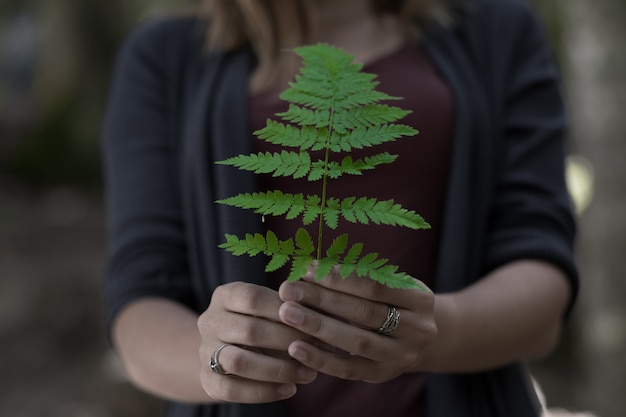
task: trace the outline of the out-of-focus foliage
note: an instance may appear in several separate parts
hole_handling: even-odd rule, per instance
[[[174,6],[176,2],[171,0],[150,1],[146,0],[115,1],[93,0],[13,0],[0,2],[0,138],[0,175],[17,178],[21,181],[43,186],[61,183],[92,187],[98,185],[100,179],[98,135],[112,63],[121,38],[146,14]]]

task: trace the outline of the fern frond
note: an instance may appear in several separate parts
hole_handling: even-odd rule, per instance
[[[296,254],[294,247],[293,241],[290,239],[286,241],[279,241],[277,237],[272,231],[268,231],[264,237],[261,233],[252,234],[248,234],[242,239],[235,235],[226,234],[226,242],[219,245],[219,247],[227,250],[237,256],[246,254],[250,256],[255,256],[261,253],[268,255],[280,254],[281,255],[292,256]]]
[[[370,221],[376,224],[381,224],[393,226],[401,226],[413,229],[427,229],[431,227],[422,217],[414,211],[403,208],[400,204],[396,204],[393,200],[389,200],[379,201],[375,198],[368,198],[364,197],[357,199],[354,197],[349,197],[341,201],[341,214],[343,218],[350,222],[355,223],[369,224]]]
[[[371,104],[363,107],[356,107],[340,112],[336,112],[333,116],[333,130],[340,131],[350,130],[358,128],[369,127],[395,122],[403,118],[407,115],[411,113],[411,111],[399,108],[381,104]]]
[[[370,253],[358,259],[358,257],[362,249],[362,244],[356,244],[350,250],[349,255],[346,256],[343,262],[337,265],[339,270],[340,276],[345,279],[352,274],[362,277],[369,278],[391,288],[428,290],[420,282],[409,275],[405,273],[397,273],[398,267],[394,265],[387,265],[388,260],[384,258],[379,258],[377,253]],[[350,256],[350,252],[354,252],[355,255]]]
[[[304,126],[300,128],[274,121],[268,120],[265,128],[258,130],[253,133],[259,138],[271,143],[282,146],[297,147],[303,150],[311,148],[318,143],[324,143],[328,134],[327,128],[316,128],[309,126]]]
[[[374,81],[376,75],[362,72],[362,64],[353,63],[351,57],[339,49],[326,45],[326,47],[314,48],[306,47],[296,48],[296,53],[302,57],[304,66],[300,75],[296,76],[296,81],[291,83],[289,88],[280,95],[280,99],[317,110],[328,110],[332,108],[334,112],[361,106],[384,100],[392,100],[397,98],[375,90],[378,82]]]
[[[340,201],[336,198],[328,198],[326,206],[323,212],[323,220],[326,226],[333,230],[337,228],[341,211]]]
[[[292,265],[287,280],[291,282],[301,279],[307,272],[309,268],[313,263],[315,259],[311,254],[313,253],[315,249],[313,241],[308,232],[304,228],[299,228],[296,233],[296,244],[297,248],[296,253],[292,258]]]
[[[328,248],[326,252],[327,257],[333,259],[337,262],[345,251],[347,247],[348,243],[348,235],[344,233],[335,238],[331,244]]]
[[[296,232],[296,238],[295,240],[297,249],[296,252],[299,255],[309,255],[314,252],[315,248],[313,240],[307,230],[303,228],[299,228]]]
[[[364,171],[373,169],[377,166],[385,164],[390,164],[396,160],[398,156],[386,152],[377,154],[353,161],[350,155],[344,158],[341,163],[341,170],[343,174],[360,175]]]
[[[390,124],[388,125],[379,125],[366,128],[361,127],[350,131],[344,134],[333,132],[330,143],[330,149],[334,152],[349,152],[353,149],[361,149],[394,141],[404,136],[415,136],[418,132],[410,126],[399,124]]]
[[[301,178],[307,175],[311,169],[311,162],[310,155],[304,151],[299,153],[293,152],[283,151],[279,153],[272,153],[268,152],[246,155],[241,155],[217,162],[218,164],[234,166],[242,170],[253,172],[259,174],[272,173],[274,177],[283,176],[287,176],[295,178]]]
[[[296,124],[303,126],[312,126],[317,128],[328,127],[331,119],[329,109],[313,111],[307,108],[301,107],[294,104],[290,104],[288,111],[275,114],[284,120]]]
[[[315,259],[315,258],[309,255],[298,255],[293,258],[290,271],[286,281],[293,282],[299,280],[308,272],[308,270],[312,265]]]
[[[245,209],[253,209],[257,214],[276,216],[287,215],[287,219],[295,219],[304,212],[304,224],[309,224],[316,220],[321,213],[320,200],[318,196],[312,195],[305,197],[301,194],[284,193],[279,190],[272,191],[251,193],[243,193],[229,198],[216,201],[218,203],[234,207]]]
[[[265,234],[248,234],[242,239],[232,235],[226,235],[226,242],[219,246],[234,254],[254,256],[262,253],[269,257],[265,271],[275,271],[291,261],[288,281],[300,280],[316,260],[316,279],[323,279],[337,264],[341,277],[353,275],[369,278],[393,288],[420,288],[418,281],[406,274],[397,272],[397,268],[376,253],[363,254],[363,243],[357,243],[348,248],[348,234],[339,235],[326,249],[326,257],[322,256],[322,237],[324,226],[331,229],[337,228],[341,219],[349,222],[366,224],[373,223],[417,229],[430,227],[418,213],[406,209],[392,200],[379,201],[375,198],[351,197],[342,200],[328,196],[327,189],[329,182],[344,175],[359,175],[380,165],[394,162],[397,156],[385,152],[355,160],[349,155],[338,161],[329,156],[330,152],[348,152],[394,141],[404,136],[412,136],[418,133],[411,127],[395,123],[411,112],[379,102],[400,99],[376,90],[378,83],[375,75],[362,72],[363,64],[353,63],[353,57],[338,48],[323,44],[296,48],[296,52],[304,62],[300,72],[279,97],[289,103],[288,111],[276,114],[285,123],[268,120],[265,127],[253,133],[260,139],[279,146],[298,148],[299,152],[284,151],[276,153],[269,152],[237,156],[218,163],[260,174],[298,178],[305,178],[309,181],[322,181],[322,196],[284,193],[280,190],[243,194],[217,201],[222,204],[252,210],[261,215],[285,216],[289,221],[300,217],[304,226],[319,221],[319,234],[315,241],[303,227],[298,229],[294,238],[282,242],[271,230]],[[308,151],[325,151],[324,160],[312,161]]]
[[[341,162],[331,161],[327,164],[322,160],[316,161],[311,163],[311,168],[307,177],[308,181],[316,181],[322,179],[325,174],[331,179],[336,179],[344,175],[361,175],[363,171],[374,169],[377,166],[394,162],[399,157],[385,152],[373,155],[354,161],[351,156],[344,157]]]

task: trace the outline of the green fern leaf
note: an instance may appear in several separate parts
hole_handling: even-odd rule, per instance
[[[346,264],[356,264],[357,261],[363,249],[364,245],[364,244],[359,242],[351,246],[347,254],[342,261]]]
[[[294,104],[290,104],[288,111],[275,114],[284,120],[296,124],[303,126],[312,126],[317,128],[328,127],[331,119],[329,109],[314,111],[307,108],[298,106]]]
[[[265,241],[266,245],[266,251],[270,253],[280,253],[281,248],[279,240],[277,236],[273,231],[270,230],[266,232],[266,237]]]
[[[341,174],[361,175],[362,171],[374,169],[377,166],[385,164],[389,164],[393,162],[397,159],[397,155],[393,155],[385,152],[385,153],[378,154],[354,161],[350,156],[345,157],[341,162],[340,170]]]
[[[367,224],[371,221],[376,224],[383,224],[393,226],[401,226],[413,229],[427,229],[431,227],[422,217],[414,211],[405,209],[399,204],[395,204],[393,200],[378,201],[376,198],[366,198],[364,197],[357,199],[353,197],[343,199],[340,206],[341,214],[348,222]]]
[[[359,175],[380,165],[393,163],[398,157],[385,152],[354,160],[350,154],[338,161],[329,156],[331,152],[346,152],[371,147],[417,134],[416,129],[395,123],[411,112],[380,102],[400,99],[376,90],[378,83],[375,75],[362,72],[363,65],[354,63],[352,57],[339,49],[325,44],[318,45],[296,48],[296,53],[302,58],[303,68],[280,97],[290,103],[288,110],[277,115],[283,122],[268,120],[265,127],[253,133],[260,139],[279,146],[297,148],[298,151],[269,152],[237,156],[217,163],[263,175],[281,176],[322,182],[321,196],[284,193],[280,190],[243,194],[221,200],[217,203],[253,210],[261,215],[284,216],[288,220],[301,219],[304,226],[319,221],[319,232],[316,243],[306,229],[299,227],[294,238],[281,241],[275,233],[268,230],[265,234],[247,234],[243,239],[227,234],[225,243],[219,246],[234,254],[254,256],[262,253],[269,257],[265,271],[274,271],[291,262],[288,280],[293,281],[301,278],[317,260],[316,279],[322,279],[337,265],[343,278],[353,275],[369,278],[393,288],[416,288],[418,281],[406,274],[397,272],[398,268],[376,253],[362,254],[364,244],[360,242],[352,245],[341,260],[348,246],[348,235],[342,234],[326,248],[326,256],[322,257],[322,238],[324,228],[336,229],[342,220],[355,223],[408,227],[413,229],[428,228],[428,224],[415,212],[404,208],[392,200],[379,201],[375,198],[351,196],[342,200],[327,196],[328,184],[344,175]],[[322,160],[312,161],[309,152],[322,151],[326,155]]]
[[[265,128],[253,132],[260,139],[266,140],[267,142],[282,146],[294,147],[298,147],[302,150],[313,148],[316,144],[325,142],[328,135],[328,130],[324,128],[316,128],[309,126],[304,126],[299,129],[291,125],[287,125],[276,121],[268,120]]]
[[[326,207],[324,210],[323,215],[323,219],[327,227],[334,230],[338,227],[340,214],[341,214],[340,207],[340,201],[335,198],[328,198]]]
[[[330,149],[334,152],[349,152],[353,149],[362,149],[385,143],[394,141],[404,136],[412,136],[418,133],[416,130],[408,126],[399,124],[391,124],[389,125],[375,126],[367,128],[362,127],[353,130],[345,134],[340,134],[337,132],[333,132],[330,143]],[[317,146],[318,145],[313,145],[313,149]]]
[[[290,239],[286,241],[279,241],[275,233],[271,231],[267,231],[265,237],[259,233],[253,234],[246,234],[242,240],[235,235],[225,234],[226,242],[219,245],[219,247],[225,249],[234,255],[238,256],[246,254],[250,256],[255,256],[263,252],[268,255],[279,254],[290,256],[295,254],[294,250],[293,241]]]
[[[336,264],[335,260],[330,258],[322,258],[317,261],[314,277],[316,281],[320,281],[324,278],[330,274],[333,268]]]
[[[304,225],[309,225],[316,221],[322,213],[322,208],[318,206],[307,206],[303,215],[303,219],[302,220]]]
[[[229,198],[216,201],[218,203],[244,209],[253,209],[257,213],[265,216],[269,215],[276,216],[286,215],[290,218],[294,218],[304,212],[305,224],[309,224],[317,219],[321,212],[319,205],[319,197],[315,196],[309,196],[305,199],[302,194],[296,194],[284,193],[279,190],[272,191],[240,194]]]
[[[396,273],[397,267],[391,266],[386,266],[379,269],[374,269],[369,272],[368,277],[390,288],[407,289],[418,289],[424,291],[430,291],[418,281],[406,273]]]
[[[307,175],[311,168],[311,162],[310,155],[305,152],[296,153],[292,152],[283,151],[280,153],[270,153],[270,152],[247,155],[241,155],[217,162],[218,164],[234,166],[242,170],[253,172],[257,174],[273,173],[273,176],[290,176],[294,178],[301,178]]]
[[[273,272],[281,268],[290,260],[290,256],[286,254],[274,253],[271,257],[270,261],[266,264],[265,272]]]
[[[348,235],[344,233],[335,238],[331,244],[328,248],[326,252],[327,257],[333,260],[336,265],[339,261],[341,256],[345,251],[347,247],[348,243]]]
[[[381,104],[371,104],[366,106],[353,108],[342,112],[338,112],[334,114],[332,128],[337,131],[342,131],[375,126],[394,122],[400,120],[412,112],[398,107],[393,107]]]
[[[309,268],[313,265],[314,259],[312,256],[304,255],[297,255],[293,257],[290,272],[287,278],[288,281],[291,282],[299,280],[307,273]]]
[[[299,255],[308,255],[312,254],[315,250],[315,248],[313,240],[309,233],[303,228],[299,228],[296,233],[296,247],[298,248],[296,252]]]

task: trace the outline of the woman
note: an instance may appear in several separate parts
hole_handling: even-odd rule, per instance
[[[557,343],[562,322],[575,298],[578,277],[572,254],[574,223],[563,177],[565,121],[555,66],[536,18],[524,3],[514,0],[467,0],[452,4],[443,0],[304,0],[206,1],[209,13],[145,23],[128,38],[118,60],[103,132],[111,250],[106,282],[108,322],[113,343],[135,385],[170,401],[167,416],[328,416],[349,415],[438,416],[536,416],[540,414],[521,362],[547,355]],[[388,145],[401,157],[385,171],[376,170],[364,180],[339,183],[337,192],[388,195],[426,217],[433,229],[408,233],[396,229],[349,228],[351,237],[367,244],[428,285],[435,292],[392,290],[359,278],[338,279],[333,273],[317,284],[307,276],[295,283],[283,283],[281,274],[263,274],[262,259],[236,258],[216,248],[226,233],[241,235],[269,228],[288,231],[292,223],[279,218],[260,219],[252,213],[213,204],[215,200],[245,192],[285,185],[276,179],[248,174],[213,164],[228,157],[268,149],[250,134],[285,105],[276,98],[297,69],[289,47],[323,41],[348,51],[380,80],[380,90],[406,99],[400,105],[414,111],[405,122],[421,131],[419,138]],[[297,182],[298,191],[311,185]]]

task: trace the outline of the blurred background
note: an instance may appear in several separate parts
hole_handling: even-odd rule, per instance
[[[0,417],[143,417],[160,415],[161,403],[131,387],[110,350],[102,327],[100,282],[105,252],[99,149],[99,130],[113,61],[118,45],[131,28],[147,16],[181,6],[184,0],[131,0],[115,2],[100,0],[0,0]],[[548,359],[530,366],[551,408],[592,412],[599,417],[623,417],[626,413],[626,270],[626,70],[626,3],[622,0],[533,0],[546,25],[564,76],[564,86],[572,121],[568,178],[578,206],[580,226],[578,249],[583,282],[579,302],[559,349]]]

